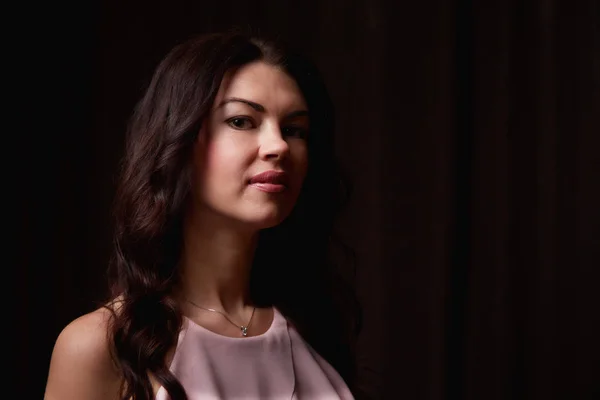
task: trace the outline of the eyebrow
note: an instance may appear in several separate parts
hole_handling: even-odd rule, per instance
[[[228,103],[237,102],[245,104],[251,107],[258,112],[266,112],[265,107],[260,104],[242,98],[232,97],[223,100],[218,106],[217,108],[221,108]],[[291,113],[285,116],[285,119],[289,119],[302,116],[309,116],[309,110],[299,110]]]

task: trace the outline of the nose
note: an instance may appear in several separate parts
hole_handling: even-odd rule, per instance
[[[266,159],[282,159],[286,158],[290,150],[288,142],[282,137],[281,130],[277,123],[264,128],[260,135],[260,146],[259,153],[261,158]]]

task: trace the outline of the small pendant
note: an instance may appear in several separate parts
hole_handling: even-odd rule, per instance
[[[249,329],[245,326],[241,326],[240,328],[242,332],[242,334],[245,338],[247,335],[247,329]]]

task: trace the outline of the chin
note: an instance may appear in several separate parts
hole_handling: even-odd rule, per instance
[[[271,209],[273,210],[268,210],[264,209],[247,214],[243,220],[253,227],[255,229],[259,230],[271,228],[278,225],[284,221],[289,215],[291,210],[283,210],[276,208]]]
[[[278,225],[284,221],[287,215],[282,216],[278,215],[276,216],[272,216],[261,218],[254,218],[248,221],[249,224],[253,226],[253,228],[257,230],[261,230],[271,228]]]

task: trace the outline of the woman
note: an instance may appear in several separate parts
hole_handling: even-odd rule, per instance
[[[354,345],[359,323],[357,303],[340,269],[335,267],[331,251],[333,222],[343,194],[333,159],[333,112],[327,92],[314,67],[300,56],[285,52],[271,43],[237,33],[223,33],[194,38],[175,47],[159,65],[146,92],[136,108],[129,127],[126,150],[116,201],[116,226],[111,298],[106,305],[71,322],[59,335],[52,354],[45,399],[84,399],[327,398],[351,399],[355,378]]]

